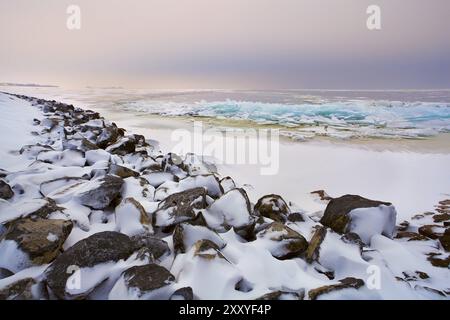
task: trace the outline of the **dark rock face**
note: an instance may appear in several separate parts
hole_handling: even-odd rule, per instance
[[[0,179],[0,198],[3,199],[7,200],[13,197],[14,195],[14,193],[10,186],[4,181]]]
[[[305,295],[305,291],[304,289],[297,292],[293,292],[285,291],[278,290],[273,292],[268,293],[256,299],[257,300],[287,300],[285,299],[294,300],[304,300]]]
[[[372,200],[367,199],[357,195],[344,195],[344,196],[337,198],[332,199],[328,204],[321,220],[320,221],[323,225],[329,227],[335,231],[342,234],[347,232],[347,228],[350,221],[349,213],[353,210],[358,208],[362,208],[377,207],[381,205],[391,205],[391,203]]]
[[[140,174],[137,172],[133,170],[126,167],[115,164],[110,164],[108,172],[109,174],[118,176],[124,179],[130,177],[138,177]]]
[[[263,216],[271,219],[275,221],[283,223],[287,221],[287,215],[291,212],[287,204],[281,196],[273,194],[267,195],[259,199],[254,208],[254,214]]]
[[[446,257],[442,256],[442,254],[438,253],[430,253],[427,259],[433,266],[438,267],[445,268],[449,268],[450,264],[450,255]]]
[[[341,283],[325,286],[310,290],[308,294],[311,300],[315,300],[320,296],[334,291],[339,290],[350,288],[358,289],[364,285],[364,281],[363,280],[351,277],[349,277],[338,281]]]
[[[4,288],[0,289],[0,300],[30,300],[34,299],[32,291],[32,286],[36,285],[36,281],[32,278],[25,278],[13,283],[9,285]]]
[[[172,166],[176,166],[184,170],[184,165],[183,161],[181,157],[174,153],[169,153],[165,155],[162,160],[161,165],[164,171],[169,171],[170,167]]]
[[[213,242],[221,249],[226,245],[225,241],[214,231],[204,226],[200,225],[192,225],[191,222],[178,224],[174,229],[172,237],[173,241],[173,245],[175,253],[186,253],[196,241],[205,239],[209,240]]]
[[[299,256],[307,250],[308,244],[307,240],[303,236],[297,232],[279,222],[273,222],[263,229],[257,236],[259,238],[269,239],[272,241],[278,242],[279,244],[270,250],[273,256],[279,259],[286,259]]]
[[[167,286],[171,284],[175,281],[175,277],[166,269],[158,265],[154,264],[149,264],[147,265],[139,266],[135,266],[128,269],[123,274],[125,283],[128,288],[134,288],[139,290],[139,295],[141,296],[154,290]]]
[[[220,251],[220,248],[213,242],[209,240],[198,240],[194,245],[194,256],[197,256],[204,259],[209,260],[215,259],[216,257],[224,259],[226,259]]]
[[[194,298],[193,291],[191,287],[185,287],[178,289],[171,295],[170,300],[193,300]]]
[[[425,226],[421,226],[418,230],[419,234],[420,234],[431,239],[436,240],[440,238],[443,234],[436,231],[435,229],[441,228],[441,226],[437,225],[423,225]]]
[[[351,232],[344,234],[341,238],[342,241],[349,244],[354,244],[360,247],[361,250],[365,245],[363,241],[361,239],[358,234]]]
[[[137,235],[137,236],[130,237],[134,244],[136,250],[143,247],[148,249],[154,259],[158,259],[169,254],[170,253],[170,249],[168,245],[165,241],[155,237],[148,235]]]
[[[399,239],[403,238],[407,238],[409,242],[410,241],[424,241],[429,240],[427,237],[422,235],[418,233],[407,231],[398,231],[395,238]]]
[[[325,238],[327,231],[326,227],[320,226],[319,226],[316,230],[314,234],[309,243],[306,253],[306,261],[310,263],[314,261],[318,261],[320,252],[320,247],[322,243]]]
[[[11,276],[15,274],[11,271],[5,268],[0,268],[0,280],[6,278],[10,277]]]
[[[108,147],[106,150],[112,154],[122,155],[122,156],[126,155],[130,153],[134,153],[136,149],[136,142],[132,137],[128,136],[123,138],[118,142]]]
[[[95,209],[103,209],[109,206],[112,201],[119,195],[123,184],[123,180],[122,178],[110,175],[106,175],[105,177],[101,178],[97,187],[87,191],[78,196],[82,204]]]
[[[22,250],[27,253],[33,264],[45,264],[51,262],[59,254],[62,249],[62,246],[72,230],[73,224],[71,221],[63,220],[53,220],[39,219],[35,220],[29,219],[20,219],[12,224],[4,236],[4,239],[15,241]]]
[[[110,145],[114,144],[123,134],[122,133],[117,127],[118,126],[111,125],[113,126],[108,126],[102,129],[101,133],[100,134],[97,138],[95,142],[95,143],[99,148],[104,149]]]
[[[320,200],[325,201],[329,201],[333,199],[333,198],[328,195],[324,190],[315,190],[317,191],[313,191],[310,193],[318,196]]]
[[[113,261],[117,261],[121,259],[126,259],[136,250],[136,244],[126,235],[116,232],[105,231],[95,234],[78,242],[56,258],[56,259],[45,272],[47,283],[53,292],[58,298],[63,299],[67,297],[65,289],[67,280],[71,275],[68,271],[69,266],[76,266],[80,268],[87,267],[92,267],[98,264]]]
[[[304,222],[305,220],[302,214],[297,212],[289,214],[287,219],[289,220],[287,221],[294,222]]]
[[[158,208],[154,215],[155,219],[155,226],[166,228],[175,226],[176,224],[194,219],[196,215],[193,209],[203,209],[207,207],[206,196],[206,189],[199,187],[170,195],[165,199],[159,203]]]
[[[446,251],[450,251],[450,228],[447,228],[444,233],[439,239],[440,242],[443,247]]]
[[[45,198],[46,202],[47,203],[37,210],[28,215],[30,216],[28,217],[33,217],[33,218],[37,217],[42,218],[46,218],[52,213],[63,210],[63,208],[58,206],[54,200],[50,198]]]

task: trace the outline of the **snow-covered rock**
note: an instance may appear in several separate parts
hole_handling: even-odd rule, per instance
[[[189,189],[181,192],[172,194],[159,203],[157,211],[154,214],[154,222],[155,226],[165,228],[172,227],[179,223],[195,219],[196,215],[196,210],[206,208],[207,204],[206,199],[206,193],[205,189],[200,187],[200,188]]]
[[[283,223],[286,221],[287,217],[290,212],[290,210],[287,204],[281,196],[273,194],[267,195],[259,199],[254,208],[254,214],[263,216],[271,219],[275,221]]]
[[[35,219],[37,220],[27,219],[20,219],[13,223],[3,237],[0,247],[4,248],[11,247],[10,255],[3,254],[0,259],[0,266],[15,271],[20,270],[23,266],[32,265],[47,264],[56,258],[60,253],[62,246],[72,229],[73,225],[71,221],[61,220]],[[11,241],[15,242],[20,252],[14,252],[13,248],[15,246],[9,242]],[[24,254],[28,261],[26,262],[23,261]]]
[[[85,152],[85,155],[86,161],[88,165],[92,165],[99,161],[105,161],[109,162],[109,161],[111,157],[110,153],[102,149],[98,149],[94,150],[90,150]]]
[[[94,209],[103,209],[107,207],[120,193],[123,184],[123,180],[122,178],[110,175],[106,175],[106,176],[99,179],[93,180],[86,184],[81,187],[81,189],[77,190],[77,197],[81,204],[90,207]]]
[[[275,257],[279,259],[285,259],[299,256],[305,252],[308,246],[308,242],[302,235],[279,222],[273,222],[257,234],[257,240],[263,243],[262,245],[266,247],[269,252]]]
[[[238,228],[243,228],[253,223],[254,219],[251,213],[250,203],[246,192],[242,189],[237,188],[229,191],[211,204],[204,212],[204,217],[209,227],[220,232],[227,230],[231,227]]]
[[[140,299],[145,300],[165,300],[169,299],[174,290],[173,290],[171,285],[174,283],[175,279],[173,275],[165,268],[155,264],[146,264],[148,265],[135,266],[125,271],[112,289],[109,295],[109,299],[118,300],[136,300]]]
[[[332,199],[329,203],[320,222],[324,225],[330,227],[335,231],[341,233],[353,232],[359,235],[365,243],[369,243],[372,236],[378,234],[382,234],[388,237],[393,237],[395,229],[397,211],[392,204],[385,202],[371,200],[355,195],[346,195],[341,197]]]
[[[63,151],[43,151],[37,156],[37,160],[48,163],[55,164],[65,167],[75,166],[82,167],[85,165],[86,161],[85,157],[84,152],[76,150],[67,149]]]
[[[95,288],[95,286],[88,286],[90,290],[76,291],[70,293],[71,285],[67,286],[67,282],[71,274],[82,268],[91,268],[100,265],[99,269],[104,269],[105,263],[113,264],[122,259],[127,259],[136,249],[136,244],[127,236],[123,234],[115,232],[100,232],[78,242],[56,258],[56,259],[46,271],[46,278],[49,287],[56,296],[61,299],[68,298],[73,298],[80,295],[85,295]],[[89,281],[89,277],[85,277],[81,277],[81,282],[83,278]],[[102,272],[109,272],[107,268]],[[76,289],[76,283],[73,288]],[[90,272],[94,273],[95,269]],[[83,282],[80,286],[83,287]]]
[[[151,221],[148,216],[147,213],[140,203],[133,198],[126,198],[116,207],[115,211],[116,219],[117,231],[127,235],[132,236],[144,233],[153,232]]]
[[[197,241],[202,240],[207,240],[211,241],[216,244],[219,249],[223,249],[226,245],[226,242],[215,232],[204,226],[198,225],[194,225],[187,223],[181,223],[176,226],[173,233],[173,244],[175,253],[184,253],[190,250],[190,249]]]

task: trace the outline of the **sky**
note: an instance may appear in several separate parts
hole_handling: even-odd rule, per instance
[[[177,89],[221,88],[230,89],[415,89],[450,88],[450,1],[446,0],[175,0],[39,0],[0,0],[0,82],[35,83],[76,87],[93,86],[118,86],[134,88]],[[81,30],[70,30],[66,27],[67,7],[73,3],[81,8]],[[371,3],[381,7],[381,30],[368,30],[366,9]]]

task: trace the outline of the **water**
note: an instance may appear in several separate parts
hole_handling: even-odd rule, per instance
[[[70,100],[109,109],[138,113],[171,116],[206,117],[219,120],[225,126],[228,121],[245,120],[245,124],[278,126],[283,134],[298,140],[311,139],[318,136],[325,136],[342,139],[353,138],[394,138],[413,139],[424,138],[450,132],[450,90],[363,91],[297,90],[276,90],[272,91],[242,90],[152,90],[87,88],[74,90],[59,88],[15,88],[15,91],[35,94],[52,95],[55,99]]]

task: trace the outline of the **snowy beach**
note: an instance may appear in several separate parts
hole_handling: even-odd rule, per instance
[[[190,154],[180,156],[170,153],[170,133],[173,128],[190,127],[187,121],[140,116],[138,121],[127,112],[95,110],[93,105],[78,103],[74,106],[62,103],[24,96],[14,96],[1,93],[0,106],[6,121],[1,131],[15,142],[2,144],[2,178],[0,210],[0,298],[5,299],[367,299],[447,299],[450,285],[448,228],[449,216],[448,153],[377,151],[349,145],[332,146],[327,142],[282,142],[280,148],[280,170],[277,176],[261,176],[258,167],[214,165],[203,158]],[[311,193],[322,188],[325,192]]]
[[[402,137],[381,138],[377,136],[348,139],[337,137],[318,136],[304,141],[298,141],[282,135],[279,148],[279,170],[276,174],[267,176],[261,175],[261,164],[219,164],[220,174],[232,176],[248,193],[253,202],[265,194],[277,193],[306,211],[313,212],[320,209],[310,196],[311,191],[325,189],[331,196],[349,193],[358,194],[374,199],[382,199],[395,203],[400,218],[407,219],[418,213],[433,209],[436,203],[450,196],[450,133],[444,132],[432,136],[413,139]],[[217,128],[220,136],[222,128],[259,128],[256,122],[234,121],[212,118],[187,117],[186,111],[179,112],[184,116],[165,116],[157,114],[149,114],[147,102],[152,106],[157,106],[156,101],[163,101],[158,107],[167,114],[176,113],[173,109],[174,105],[180,108],[183,104],[196,105],[206,97],[211,100],[233,98],[261,99],[265,103],[279,101],[293,103],[307,99],[318,103],[325,100],[340,100],[339,105],[344,105],[343,98],[351,99],[376,98],[380,100],[389,98],[394,100],[407,97],[412,100],[429,101],[419,108],[438,106],[427,114],[431,117],[441,116],[440,120],[433,120],[431,126],[450,127],[450,108],[446,102],[450,95],[448,91],[364,92],[325,91],[321,92],[252,92],[217,90],[203,90],[158,91],[114,89],[89,89],[73,90],[58,88],[10,88],[16,93],[61,101],[97,111],[120,126],[159,142],[161,149],[167,152],[172,151],[177,142],[172,136],[174,131],[181,129],[193,132],[195,121],[202,121],[204,128]],[[411,118],[424,118],[426,113],[422,110]],[[397,102],[397,105],[420,105],[418,101],[406,103]],[[321,133],[323,125],[304,129],[310,131],[315,128]],[[408,106],[398,113],[407,114]],[[126,108],[130,105],[140,105],[140,108]],[[387,109],[382,108],[382,113],[387,114]],[[424,132],[430,129],[422,128]]]

